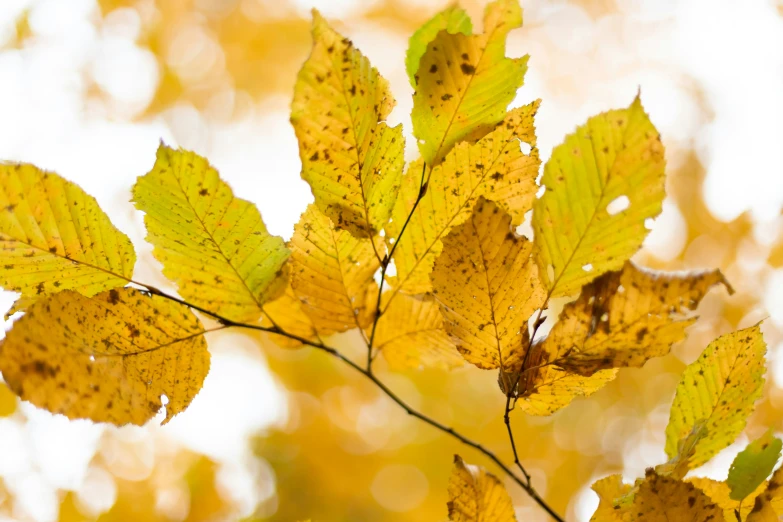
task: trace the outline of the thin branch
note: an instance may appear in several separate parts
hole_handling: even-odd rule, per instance
[[[249,329],[277,334],[302,343],[332,355],[358,372],[373,383],[388,397],[402,408],[406,413],[447,434],[464,444],[472,447],[494,462],[503,472],[523,489],[529,496],[557,522],[566,522],[539,495],[531,485],[529,475],[525,472],[525,480],[521,479],[491,451],[480,444],[466,437],[451,427],[445,425],[414,409],[399,397],[372,373],[371,369],[366,369],[351,360],[334,348],[326,345],[320,341],[316,342],[300,336],[286,332],[278,326],[267,327],[262,325],[241,323],[232,320],[196,305],[190,303],[178,297],[170,295],[154,287],[145,285],[135,281],[130,282],[145,289],[150,293],[165,298],[203,313],[215,319],[226,327],[235,327]],[[521,464],[517,463],[522,469]]]
[[[518,394],[520,381],[522,375],[527,373],[526,366],[531,353],[535,337],[542,322],[541,317],[547,303],[546,301],[539,310],[534,325],[523,360],[519,370],[511,381],[513,383],[511,389],[507,391],[504,415],[504,422],[506,426],[509,440],[511,447],[515,463],[522,472],[526,479],[529,486],[532,479],[520,462],[513,432],[510,421],[510,413],[514,408]],[[528,377],[526,375],[525,384],[525,390],[527,387]],[[512,397],[514,397],[514,402],[512,405]]]
[[[376,303],[376,309],[372,329],[368,343],[367,368],[368,372],[371,372],[372,364],[374,358],[372,352],[377,325],[382,315],[381,306],[382,295],[384,287],[386,272],[393,255],[417,207],[426,193],[427,183],[425,183],[426,163],[423,163],[421,175],[419,192],[415,201],[400,231],[386,256],[381,263],[381,271],[379,287]]]

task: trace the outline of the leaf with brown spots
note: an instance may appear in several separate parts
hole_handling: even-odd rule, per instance
[[[463,9],[452,5],[439,12],[419,28],[410,38],[406,58],[406,70],[411,84],[415,90],[417,82],[416,76],[421,58],[426,51],[428,44],[437,36],[440,31],[444,30],[451,34],[461,33],[465,35],[470,35],[472,31],[472,23],[468,15]]]
[[[449,520],[453,522],[516,522],[513,503],[503,484],[493,475],[479,467],[465,464],[461,457],[455,454],[454,461],[455,466],[450,478],[448,488],[448,508]]]
[[[646,220],[659,215],[664,197],[664,149],[658,133],[645,112],[638,96],[629,108],[602,113],[591,118],[554,150],[545,166],[541,184],[546,187],[544,194],[535,203],[532,221],[537,249],[536,259],[540,269],[542,279],[552,297],[574,295],[584,285],[606,272],[619,269],[638,250],[649,231],[646,227]]]
[[[535,181],[540,166],[533,120],[541,101],[512,110],[500,124],[476,144],[458,143],[444,161],[429,172],[427,192],[417,207],[412,209],[420,193],[422,164],[420,160],[412,163],[404,177],[400,196],[394,208],[391,221],[385,229],[388,240],[393,241],[398,238],[408,215],[413,211],[403,239],[394,251],[394,260],[397,276],[390,280],[395,289],[411,295],[432,291],[429,277],[434,261],[442,251],[442,240],[452,228],[468,220],[477,199],[482,196],[496,202],[512,216],[512,224],[517,225],[522,223],[525,213],[531,210],[537,187]],[[520,141],[530,146],[529,154],[522,153]]]
[[[520,367],[528,340],[527,319],[544,303],[544,290],[538,278],[537,269],[531,258],[532,243],[516,235],[511,226],[511,217],[493,202],[480,198],[468,220],[452,230],[443,240],[443,251],[436,261],[431,275],[434,294],[440,305],[446,329],[467,361],[483,369],[500,368],[507,371]]]
[[[528,55],[521,58],[511,59],[505,57],[506,37],[510,31],[522,25],[522,11],[517,0],[498,0],[487,5],[484,16],[484,33],[478,36],[441,30],[429,44],[419,63],[412,118],[414,135],[418,140],[421,156],[428,166],[436,166],[443,160],[454,145],[463,140],[475,142],[503,119],[508,105],[515,98],[517,89],[522,85],[527,66]]]
[[[740,502],[730,498],[730,489],[726,482],[721,482],[707,478],[696,477],[685,480],[702,491],[715,503],[724,511],[724,517],[727,522],[736,522],[736,512],[740,510],[740,519],[744,521],[748,516],[754,505],[756,497],[764,492],[767,486],[766,481],[757,487],[755,491],[748,495],[744,500],[740,507]],[[774,505],[779,506],[779,502],[775,502]]]
[[[530,415],[543,416],[551,415],[568,405],[577,397],[589,397],[615,378],[618,369],[601,370],[588,377],[566,371],[553,365],[554,356],[543,350],[544,343],[534,343],[522,373],[514,372],[500,374],[500,386],[504,393],[511,393],[519,398],[517,404],[521,410]],[[519,375],[518,389],[514,392],[513,378]]]
[[[30,164],[0,164],[0,285],[3,289],[23,294],[11,313],[24,309],[37,299],[69,288],[89,297],[109,288],[124,286],[132,276],[136,257],[133,246],[127,236],[115,228],[94,198],[88,195],[78,186],[53,173],[45,172]]]
[[[742,432],[756,400],[761,394],[765,369],[765,358],[766,346],[759,325],[721,336],[710,344],[696,361],[686,368],[679,383],[671,410],[669,423],[666,429],[666,454],[672,459],[678,452],[680,442],[692,432],[697,423],[704,422],[704,436],[695,445],[689,464],[691,469],[698,467],[733,442],[737,435]]]
[[[121,425],[129,423],[141,425],[156,415],[162,405],[161,396],[167,396],[165,424],[175,415],[186,409],[200,389],[209,369],[210,359],[201,323],[187,307],[163,297],[146,294],[130,287],[105,291],[90,298],[72,291],[61,292],[33,304],[22,318],[15,322],[0,349],[0,369],[9,387],[22,398],[37,406],[73,419],[81,418]]]
[[[385,310],[378,322],[374,341],[377,350],[382,353],[392,369],[422,368],[420,367],[450,369],[463,365],[464,360],[456,349],[443,327],[443,319],[437,302],[430,296],[418,298],[386,292],[383,296],[382,306]]]
[[[302,215],[290,243],[291,253],[291,276],[294,293],[302,303],[303,310],[320,336],[367,326],[373,319],[367,312],[368,295],[377,296],[378,288],[372,277],[380,266],[378,258],[383,252],[384,245],[380,238],[374,239],[375,245],[368,238],[358,238],[343,230],[336,230],[329,218],[323,215],[315,205],[310,205]]]
[[[648,469],[645,481],[640,485],[631,509],[633,514],[632,520],[642,522],[725,522],[723,510],[704,493],[688,482],[658,475],[653,470]]]
[[[632,489],[631,485],[623,483],[622,475],[615,474],[599,480],[594,483],[590,488],[599,496],[599,504],[596,510],[592,516],[589,522],[625,522],[631,519],[630,505],[626,506],[618,503],[618,500],[630,493]]]
[[[566,305],[551,332],[544,342],[544,350],[554,355],[555,364],[571,372],[588,376],[602,369],[625,367],[640,367],[651,358],[668,354],[673,344],[685,338],[685,329],[696,320],[689,315],[713,286],[722,284],[732,291],[719,270],[690,273],[660,273],[639,268],[627,261],[622,271],[606,273],[584,287],[578,299]]]
[[[348,39],[334,31],[317,11],[313,11],[313,46],[310,56],[299,73],[295,87],[291,118],[299,143],[303,179],[310,184],[318,208],[331,219],[338,228],[350,231],[353,235],[365,237],[376,235],[388,220],[399,189],[402,171],[404,143],[401,124],[391,129],[385,122],[394,104],[388,83]]]
[[[756,497],[753,507],[748,516],[747,522],[779,522],[781,514],[783,516],[783,466],[773,474],[768,483],[765,490]]]
[[[278,327],[287,333],[311,341],[318,341],[318,335],[311,318],[305,311],[303,304],[294,292],[289,281],[282,294],[278,297],[264,304],[264,313],[261,319],[261,325],[267,327]],[[302,346],[302,341],[269,332],[268,337],[279,346],[287,348],[298,348]]]
[[[253,322],[261,316],[264,303],[280,295],[286,282],[284,265],[290,253],[282,239],[269,233],[257,208],[250,202],[235,197],[232,191],[206,159],[192,152],[173,149],[161,144],[157,152],[157,161],[149,173],[138,178],[133,190],[133,200],[137,208],[146,213],[147,240],[154,245],[153,255],[163,264],[163,275],[177,283],[179,292],[187,301],[234,321]]]

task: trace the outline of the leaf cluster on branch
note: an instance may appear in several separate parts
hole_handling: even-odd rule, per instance
[[[558,521],[563,519],[539,496],[517,454],[509,417],[515,408],[529,415],[550,415],[609,383],[619,371],[668,354],[673,344],[683,339],[701,299],[716,285],[732,289],[718,270],[687,273],[654,272],[631,263],[662,207],[665,181],[664,145],[637,95],[628,107],[595,114],[554,148],[541,176],[534,121],[541,100],[509,109],[524,81],[528,57],[506,57],[506,35],[523,24],[518,0],[496,0],[486,7],[482,33],[474,33],[469,17],[457,6],[438,13],[411,37],[406,66],[414,92],[411,122],[421,157],[405,166],[403,128],[385,123],[395,103],[388,83],[349,39],[335,31],[318,12],[313,12],[313,49],[297,78],[290,119],[299,142],[302,178],[309,183],[315,200],[302,214],[289,243],[269,233],[256,206],[236,195],[203,156],[161,144],[153,168],[132,187],[132,202],[143,213],[149,243],[178,297],[132,279],[136,255],[130,240],[113,226],[96,201],[71,182],[29,164],[0,165],[0,286],[22,294],[10,313],[22,312],[0,348],[0,369],[10,388],[27,402],[70,418],[117,424],[145,424],[165,406],[164,423],[187,408],[201,387],[210,365],[205,333],[228,328],[259,329],[290,348],[306,345],[329,353],[367,377],[407,412],[483,453]],[[672,407],[665,448],[669,459],[631,486],[613,475],[593,485],[601,500],[593,521],[670,520],[775,520],[781,511],[779,470],[767,484],[782,443],[767,433],[738,456],[725,483],[684,477],[736,439],[762,390],[765,345],[758,325],[720,337],[684,372]],[[450,369],[466,364],[497,372],[516,471],[479,443],[408,406],[372,372],[376,357],[384,356],[392,369],[431,367]],[[500,479],[456,457],[449,488],[448,516],[454,521],[514,521],[513,504]],[[367,361],[355,362],[325,342],[331,334],[357,330],[367,343]],[[571,297],[546,337],[538,335],[553,298]],[[524,222],[532,225],[532,239],[516,232]]]

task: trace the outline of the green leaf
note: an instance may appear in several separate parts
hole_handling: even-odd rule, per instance
[[[220,179],[218,172],[202,157],[192,152],[173,149],[161,144],[157,152],[157,161],[149,173],[139,178],[133,189],[133,200],[137,208],[146,213],[147,240],[154,245],[153,255],[163,264],[164,275],[177,283],[180,295],[190,302],[234,321],[251,323],[261,316],[264,303],[280,295],[286,283],[284,265],[290,254],[281,238],[269,234],[257,209],[252,203],[235,197],[230,187]]]
[[[437,35],[440,31],[444,30],[451,34],[461,33],[465,35],[470,35],[472,31],[472,22],[464,10],[456,6],[450,6],[437,14],[420,27],[410,38],[406,58],[406,69],[411,85],[416,89],[416,74],[419,68],[420,61],[426,50],[428,45]]]
[[[783,443],[780,439],[773,437],[771,430],[752,442],[741,452],[737,455],[732,464],[726,481],[731,491],[730,498],[738,501],[742,500],[756,490],[770,474],[781,454]]]
[[[677,454],[682,440],[688,437],[698,423],[704,422],[703,438],[694,444],[689,462],[690,469],[700,466],[733,442],[737,435],[742,432],[757,400],[761,395],[765,365],[766,346],[759,325],[721,336],[710,344],[696,361],[686,368],[679,383],[671,410],[669,423],[666,430],[666,454],[672,460]]]

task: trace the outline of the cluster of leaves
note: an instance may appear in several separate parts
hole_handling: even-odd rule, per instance
[[[589,396],[614,378],[620,368],[641,366],[651,358],[666,355],[694,320],[693,311],[712,286],[730,287],[719,272],[655,273],[631,263],[664,199],[664,147],[638,96],[628,107],[595,115],[554,149],[540,179],[534,120],[540,101],[507,110],[523,83],[528,58],[507,58],[505,51],[507,33],[523,24],[517,0],[497,0],[486,7],[483,32],[474,35],[470,18],[456,6],[439,13],[411,36],[406,65],[414,92],[412,123],[421,158],[405,166],[403,128],[385,123],[395,103],[387,82],[353,44],[314,12],[312,53],[298,75],[290,118],[299,142],[303,178],[310,184],[315,202],[304,211],[289,243],[269,233],[256,206],[236,196],[207,160],[193,153],[160,145],[154,167],[133,187],[133,202],[145,215],[147,237],[166,277],[176,284],[180,298],[132,280],[135,252],[129,239],[112,225],[95,200],[74,184],[29,164],[0,165],[0,286],[22,294],[10,313],[23,312],[1,346],[0,369],[10,388],[24,399],[55,413],[119,425],[147,423],[165,405],[165,422],[189,406],[210,368],[205,333],[234,326],[266,331],[287,346],[309,345],[339,356],[388,391],[372,373],[373,360],[381,353],[392,368],[456,367],[466,363],[495,372],[509,411],[517,408],[531,415],[551,415],[579,396]],[[726,510],[740,512],[755,498],[751,522],[774,511],[778,481],[761,488],[780,452],[780,442],[768,437],[754,443],[738,457],[726,484],[682,478],[728,445],[741,432],[761,388],[765,347],[758,326],[718,338],[684,374],[672,408],[666,450],[670,460],[630,487],[614,475],[594,485],[602,500],[593,520],[720,520]],[[512,502],[497,478],[458,459],[450,485],[449,514],[453,521],[514,520]],[[350,361],[323,342],[324,337],[357,329],[368,344],[366,367]],[[536,338],[552,299],[573,296],[546,337]],[[526,221],[533,227],[532,241],[515,231]],[[514,479],[534,496],[528,475],[525,482]]]

